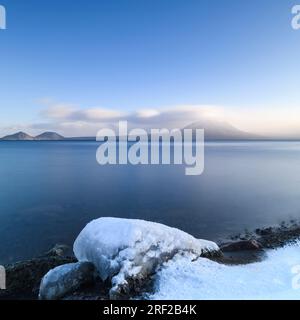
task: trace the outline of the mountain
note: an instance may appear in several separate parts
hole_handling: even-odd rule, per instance
[[[207,119],[205,119],[196,122],[184,128],[187,129],[194,129],[192,130],[201,129],[205,129],[205,140],[253,140],[262,139],[262,137],[249,133],[242,131],[236,128],[230,124],[224,121]]]
[[[265,138],[249,133],[245,132],[236,128],[227,122],[213,119],[209,119],[205,118],[190,125],[183,129],[205,129],[205,140],[260,140]],[[66,138],[59,134],[55,132],[45,132],[35,137],[33,137],[23,132],[20,132],[15,134],[6,136],[1,139],[0,140],[11,141],[77,141],[75,140],[84,141],[96,141],[96,137],[80,137]]]
[[[8,135],[2,138],[1,140],[12,141],[31,141],[35,139],[35,138],[23,132],[18,132],[18,133],[10,135]]]
[[[54,132],[46,132],[39,135],[35,137],[33,137],[23,132],[19,132],[17,133],[12,135],[8,135],[0,139],[0,140],[5,141],[57,141],[64,140],[66,139],[62,136]]]
[[[45,132],[35,137],[34,140],[43,141],[54,141],[65,140],[65,138],[64,137],[60,135],[55,132]]]

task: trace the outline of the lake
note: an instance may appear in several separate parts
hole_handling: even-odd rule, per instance
[[[185,176],[184,167],[171,165],[147,166],[100,166],[96,161],[96,153],[99,143],[91,142],[63,141],[65,142],[0,142],[0,265],[38,256],[57,243],[65,243],[71,245],[82,228],[92,219],[105,216],[143,219],[162,223],[179,228],[197,237],[216,241],[231,234],[279,223],[284,220],[296,219],[300,218],[300,142],[210,142],[205,145],[205,172],[200,176]]]

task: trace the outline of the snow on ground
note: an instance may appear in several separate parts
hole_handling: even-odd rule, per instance
[[[246,265],[232,266],[227,266],[216,263],[204,258],[200,258],[193,262],[194,255],[186,254],[183,256],[178,255],[164,265],[161,271],[158,272],[156,282],[156,293],[149,297],[152,299],[169,299],[173,300],[184,299],[209,300],[213,299],[222,300],[248,299],[253,300],[257,299],[261,300],[268,299],[300,299],[300,289],[293,288],[293,283],[299,286],[300,281],[300,243],[276,250],[272,250],[267,253],[267,259],[261,262]],[[292,272],[293,268],[298,272],[298,276]]]
[[[202,300],[219,299],[300,299],[300,242],[277,250],[269,250],[264,261],[246,265],[230,266],[221,264],[199,257],[204,251],[215,251],[219,249],[215,243],[203,240],[199,240],[182,231],[159,224],[140,220],[132,220],[112,218],[100,218],[89,223],[79,235],[74,244],[74,252],[79,261],[89,261],[95,264],[102,279],[112,278],[112,297],[126,287],[130,279],[143,279],[158,267],[155,278],[155,293],[147,297],[151,299],[166,299],[170,300],[187,299],[197,299]]]
[[[119,287],[126,284],[128,279],[136,276],[145,275],[153,271],[156,266],[167,258],[172,258],[174,254],[181,251],[186,252],[192,252],[198,256],[207,251],[215,251],[219,249],[215,243],[203,240],[199,240],[188,234],[182,231],[156,223],[139,220],[133,220],[113,218],[100,218],[89,223],[82,231],[74,243],[74,253],[79,261],[89,261],[95,264],[103,281],[113,276],[112,280],[113,290],[117,291]]]

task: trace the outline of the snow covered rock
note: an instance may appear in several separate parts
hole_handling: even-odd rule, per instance
[[[72,292],[79,288],[81,285],[89,283],[93,281],[94,277],[94,271],[95,269],[93,264],[88,262],[80,262],[76,263],[73,263],[62,265],[51,270],[46,274],[42,280],[40,287],[39,296],[39,300],[56,300],[62,298],[67,294]]]
[[[96,267],[103,281],[111,278],[112,286],[110,293],[111,298],[116,298],[123,294],[129,293],[135,283],[141,283],[151,274],[155,271],[156,267],[167,261],[179,252],[191,252],[197,256],[201,256],[208,253],[220,251],[218,247],[215,243],[203,240],[199,240],[188,234],[182,231],[156,223],[139,220],[132,220],[113,218],[100,218],[89,223],[82,231],[79,235],[74,244],[74,251],[75,255],[79,261],[88,261],[93,263]]]

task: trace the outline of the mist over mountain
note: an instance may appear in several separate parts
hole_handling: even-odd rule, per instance
[[[185,127],[184,129],[194,129],[192,130],[201,129],[205,129],[205,140],[249,140],[262,139],[263,137],[250,133],[243,131],[224,121],[220,120],[213,119],[209,119],[205,118]]]

